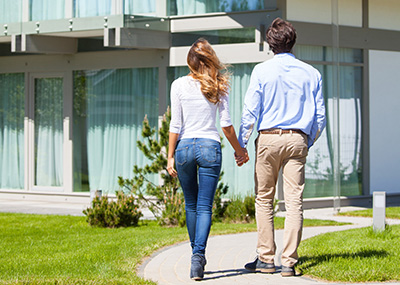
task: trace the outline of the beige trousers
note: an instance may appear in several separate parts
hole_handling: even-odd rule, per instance
[[[258,239],[257,250],[259,259],[264,262],[270,263],[274,263],[275,253],[276,247],[274,238],[273,205],[277,180],[280,168],[282,167],[284,196],[286,211],[286,215],[284,232],[283,251],[281,261],[283,266],[293,266],[298,260],[297,249],[301,240],[303,221],[303,210],[302,205],[305,180],[304,169],[308,152],[307,141],[307,135],[297,133],[279,134],[262,134],[260,133],[256,141],[255,183],[256,203],[256,216],[258,235]]]

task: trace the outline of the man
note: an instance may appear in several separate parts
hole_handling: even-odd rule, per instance
[[[255,172],[256,216],[258,235],[257,249],[258,255],[256,261],[244,265],[247,270],[271,273],[275,272],[275,266],[274,261],[276,248],[274,238],[273,209],[273,203],[279,171],[282,167],[283,174],[286,214],[283,251],[281,260],[282,264],[281,276],[295,276],[294,266],[298,260],[297,249],[301,239],[303,220],[302,197],[305,181],[305,173],[304,169],[309,147],[311,147],[325,126],[325,109],[322,91],[322,82],[320,73],[313,67],[297,59],[291,52],[296,40],[296,32],[292,24],[277,17],[272,23],[266,33],[268,43],[274,54],[273,58],[257,65],[252,72],[249,87],[246,94],[239,135],[239,142],[245,149],[255,124],[258,120],[257,130]]]

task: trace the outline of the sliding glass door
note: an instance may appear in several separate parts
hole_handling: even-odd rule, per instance
[[[29,142],[30,154],[30,184],[33,190],[62,190],[64,178],[63,177],[63,76],[57,76],[48,77],[40,76],[33,76],[31,82],[31,90],[32,92],[30,97],[31,115],[30,138]]]

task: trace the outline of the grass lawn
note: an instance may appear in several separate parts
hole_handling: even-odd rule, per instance
[[[176,228],[160,227],[153,221],[141,222],[139,227],[113,229],[101,228],[92,228],[85,222],[85,217],[44,215],[10,214],[0,213],[0,284],[7,284],[155,284],[150,281],[144,280],[136,275],[137,266],[144,258],[158,249],[187,239],[186,228]],[[256,231],[256,223],[246,224],[231,224],[215,223],[212,228],[212,235]],[[312,226],[319,225],[338,225],[338,223],[330,221],[306,220],[305,225]],[[276,218],[276,228],[283,228],[283,218]]]
[[[373,215],[373,209],[367,209],[363,210],[351,211],[339,213],[339,215],[348,216],[353,216],[368,217],[372,217]],[[390,207],[386,208],[386,218],[396,219],[400,219],[400,207]]]
[[[400,259],[400,225],[390,226],[387,231],[375,233],[371,227],[330,233],[317,236],[304,241],[300,244],[299,251],[300,258],[297,269],[306,275],[317,278],[329,281],[352,282],[367,282],[400,281],[399,263]]]

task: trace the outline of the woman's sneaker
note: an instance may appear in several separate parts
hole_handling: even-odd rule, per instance
[[[196,253],[192,255],[191,260],[190,278],[194,280],[202,280],[204,276],[204,268],[206,264],[206,260],[204,255]]]
[[[257,258],[256,259],[254,262],[248,263],[244,266],[246,270],[253,271],[253,272],[258,271],[262,272],[263,273],[273,273],[276,271],[274,263],[267,263],[263,262]]]

